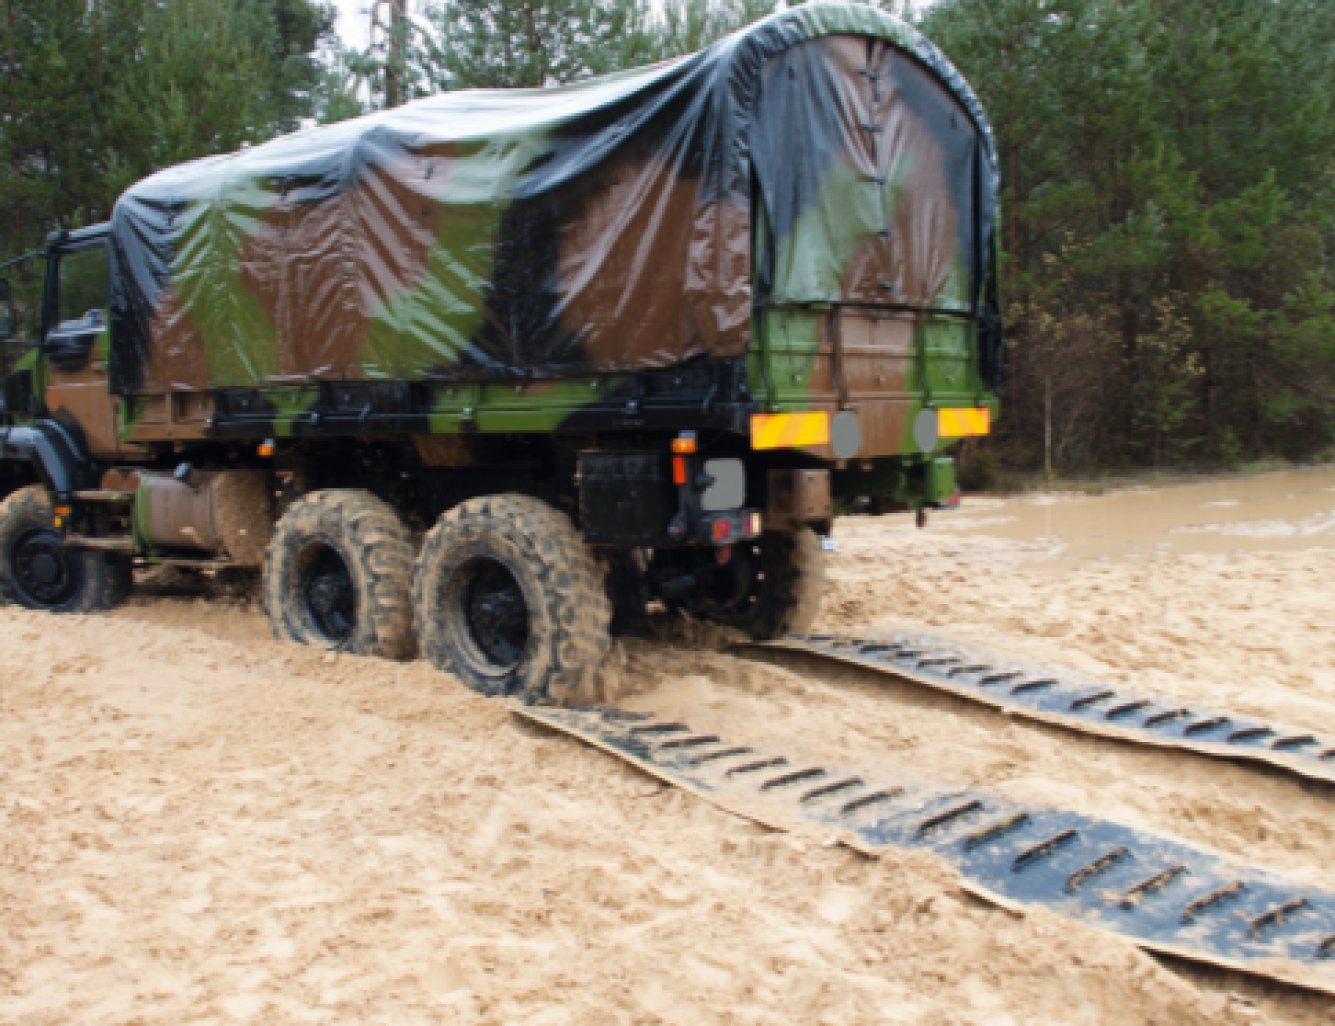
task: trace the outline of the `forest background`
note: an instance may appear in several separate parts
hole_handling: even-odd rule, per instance
[[[1229,465],[1264,456],[1316,459],[1335,444],[1335,5],[1326,0],[942,0],[915,11],[886,0],[951,56],[983,99],[997,132],[1003,190],[1000,230],[1010,363],[997,432],[964,452],[967,475],[981,484],[996,466],[1074,472],[1138,466]],[[692,52],[774,9],[771,0],[431,0],[410,19],[393,0],[376,3],[376,43],[364,53],[341,49],[331,32],[333,9],[310,0],[0,0],[0,259],[38,248],[49,231],[104,220],[124,187],[163,166],[260,142],[314,121],[331,122],[449,88],[551,85]],[[13,274],[19,299],[32,309],[41,265],[31,262]]]

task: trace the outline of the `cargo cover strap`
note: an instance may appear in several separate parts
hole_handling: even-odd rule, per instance
[[[737,653],[794,652],[862,667],[893,677],[909,680],[1019,717],[1066,727],[1083,733],[1243,762],[1261,762],[1309,779],[1335,783],[1335,736],[1121,687],[1063,668],[1008,659],[959,643],[921,634],[901,633],[890,639],[823,634],[792,635],[781,641],[735,645]]]
[[[777,829],[817,834],[872,856],[893,849],[931,851],[959,869],[966,891],[1013,912],[1041,906],[1153,951],[1177,955],[1335,994],[1335,896],[1151,833],[1074,812],[1015,802],[984,789],[880,778],[857,769],[782,755],[645,714],[604,707],[565,709],[515,707],[518,716],[583,740],[719,807]]]

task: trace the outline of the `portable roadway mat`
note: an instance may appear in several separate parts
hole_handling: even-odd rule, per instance
[[[516,715],[587,742],[723,809],[781,830],[815,830],[871,857],[891,849],[932,851],[959,869],[968,892],[1013,911],[1040,906],[1125,938],[1146,949],[1240,970],[1335,994],[1335,896],[1156,834],[1075,812],[1017,802],[981,788],[962,788],[905,780],[874,780],[856,769],[799,761],[690,729],[689,725],[607,707],[564,709],[517,706]]]
[[[733,649],[741,654],[794,652],[859,667],[911,681],[1009,714],[1090,734],[1164,748],[1183,750],[1235,761],[1264,763],[1310,779],[1335,783],[1335,737],[1250,716],[1218,710],[1099,681],[1065,668],[997,655],[964,644],[923,635],[901,633],[893,639],[825,635],[791,635],[781,641],[737,644]]]

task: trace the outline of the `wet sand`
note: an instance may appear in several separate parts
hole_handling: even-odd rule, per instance
[[[1234,974],[1156,960],[1119,941],[1043,912],[1017,918],[965,897],[950,869],[926,854],[871,860],[731,817],[577,744],[515,723],[502,701],[482,699],[424,665],[337,656],[271,642],[256,608],[210,598],[147,596],[107,617],[64,619],[0,609],[0,1022],[850,1023],[1324,1023],[1335,1020],[1335,1000]],[[1335,537],[1178,530],[1194,523],[1303,525],[1335,505],[1316,472],[1275,489],[1240,488],[1144,498],[1130,524],[1124,495],[1050,503],[978,501],[918,532],[904,516],[841,521],[824,627],[873,631],[909,624],[1196,700],[1335,731]],[[681,716],[695,727],[817,758],[971,783],[1136,823],[1329,888],[1335,790],[1218,762],[1082,738],[854,671],[740,659],[726,652],[727,632],[661,621],[658,636],[619,643],[607,685],[625,705]],[[1201,540],[1232,545],[1221,552],[1182,551]]]

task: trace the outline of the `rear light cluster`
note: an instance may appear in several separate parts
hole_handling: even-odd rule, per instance
[[[674,485],[681,486],[688,483],[688,466],[686,456],[697,452],[697,441],[693,432],[683,432],[680,436],[672,440],[671,449],[673,454],[672,461],[672,472]]]
[[[684,509],[668,526],[668,535],[675,543],[691,539],[724,548],[735,542],[759,537],[763,529],[763,520],[761,511],[741,509],[700,514],[697,506],[689,515]],[[672,482],[675,486],[684,487],[691,483],[692,466],[688,458],[698,453],[698,443],[694,432],[686,431],[671,441]],[[702,492],[706,490],[706,484],[712,486],[713,478],[702,474],[694,485]]]
[[[741,510],[733,513],[708,514],[701,526],[700,540],[716,545],[726,545],[736,542],[760,537],[763,527],[762,512]]]

